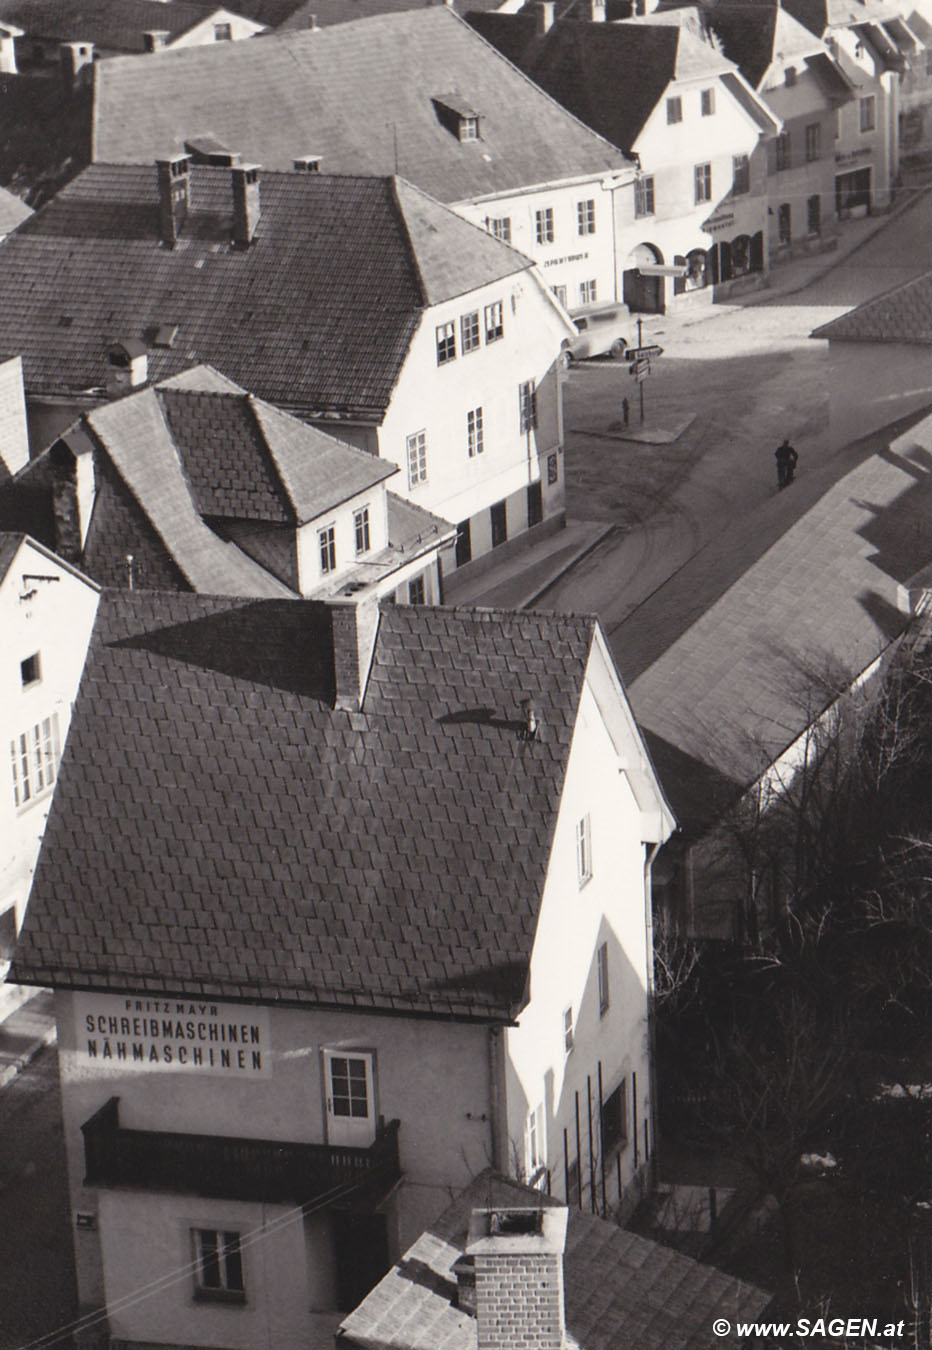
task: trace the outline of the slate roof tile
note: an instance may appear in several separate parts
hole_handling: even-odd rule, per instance
[[[56,964],[58,983],[140,978],[147,989],[187,992],[207,981],[224,997],[256,998],[267,985],[293,1003],[341,1001],[508,1017],[522,996],[568,751],[565,738],[555,758],[549,741],[567,702],[575,715],[591,643],[594,620],[404,607],[384,609],[363,712],[349,717],[333,710],[328,608],[313,602],[238,601],[136,591],[105,596],[75,712],[17,961],[19,976]],[[519,663],[475,692],[464,677],[478,645],[490,637],[504,649],[517,645],[544,655],[533,685],[543,727],[534,743],[515,735],[529,679]],[[438,630],[457,636],[458,659],[450,658],[441,696],[427,678],[434,656],[423,641]],[[401,738],[432,746],[434,785],[414,763],[404,766],[394,746]],[[70,947],[57,920],[61,910],[89,922],[79,953]],[[129,813],[124,804],[136,771],[123,772],[127,752],[144,759],[146,777]],[[467,850],[458,848],[467,805],[483,802]],[[129,684],[135,699],[120,709],[111,694]],[[256,716],[248,727],[239,714],[247,701]],[[527,846],[514,850],[515,821]],[[395,665],[383,661],[383,649],[394,646]],[[450,840],[451,849],[438,852],[436,837]],[[343,741],[356,753],[327,750]],[[461,858],[452,875],[447,854]]]
[[[158,71],[153,64],[118,56],[96,71],[94,160],[137,163],[181,146],[186,138],[209,130],[232,148],[271,169],[289,170],[296,155],[320,154],[325,173],[401,174],[441,201],[457,202],[586,173],[601,174],[624,166],[624,157],[563,110],[484,43],[445,5],[371,17],[310,32],[275,33],[259,42],[236,42],[160,53]],[[450,86],[453,71],[460,95],[480,113],[480,140],[464,143],[440,121],[432,99]]]
[[[733,1320],[757,1319],[770,1300],[769,1294],[580,1210],[569,1209],[564,1260],[564,1283],[568,1350],[616,1350],[620,1346],[656,1347],[660,1350],[710,1350],[721,1343],[712,1332],[713,1317],[719,1312]],[[465,1249],[472,1208],[537,1205],[545,1207],[559,1203],[490,1171],[480,1174],[342,1323],[339,1343],[368,1350],[436,1350],[439,1345],[455,1350],[475,1350],[477,1342],[476,1320],[453,1306],[449,1290],[456,1285],[452,1267]],[[434,1278],[424,1278],[425,1268]]]
[[[932,272],[927,272],[861,304],[834,320],[815,329],[810,336],[837,341],[932,344]]]
[[[148,374],[155,381],[177,375],[194,361],[219,363],[234,381],[268,402],[305,411],[381,420],[423,309],[436,298],[459,293],[459,285],[489,283],[524,271],[531,263],[522,255],[405,184],[381,178],[267,172],[261,182],[261,216],[252,246],[242,250],[231,246],[232,193],[229,169],[198,165],[192,169],[191,208],[176,248],[159,246],[157,178],[154,166],[93,164],[0,245],[0,349],[22,351],[27,391],[50,393],[100,388],[107,370],[107,348],[114,340],[142,339],[155,323],[171,320],[179,329],[174,347],[149,349]],[[289,482],[296,456],[273,413],[260,412],[281,475]],[[73,319],[67,329],[59,326],[62,313]]]

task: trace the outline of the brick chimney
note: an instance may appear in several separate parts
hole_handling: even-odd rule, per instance
[[[159,202],[159,225],[161,242],[172,249],[180,236],[190,205],[190,156],[183,154],[168,158],[161,158],[156,161],[158,180]]]
[[[378,601],[371,597],[358,601],[339,599],[327,601],[331,611],[332,636],[334,663],[335,708],[358,712],[363,706],[379,623]]]
[[[478,1350],[564,1350],[566,1342],[563,1265],[568,1210],[563,1206],[544,1207],[512,1207],[472,1211],[466,1255],[474,1261]]]
[[[233,243],[235,247],[246,248],[252,243],[261,214],[260,199],[260,166],[253,164],[233,165],[231,175],[233,203]]]
[[[545,35],[553,26],[555,15],[555,5],[554,0],[538,0],[536,7],[536,30],[539,35]]]

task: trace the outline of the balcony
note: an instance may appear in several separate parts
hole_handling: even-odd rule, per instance
[[[381,1127],[371,1147],[345,1147],[243,1138],[126,1129],[119,1124],[119,1097],[113,1097],[82,1126],[85,1144],[86,1185],[185,1193],[205,1197],[276,1203],[302,1204],[328,1199],[344,1208],[372,1208],[400,1178],[397,1119]]]

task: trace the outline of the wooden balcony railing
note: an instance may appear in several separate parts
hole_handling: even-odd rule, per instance
[[[112,1097],[84,1125],[86,1185],[188,1193],[206,1197],[298,1204],[329,1198],[342,1205],[367,1208],[377,1203],[400,1177],[397,1119],[381,1127],[370,1147],[347,1147],[245,1138],[127,1129],[119,1125],[119,1097]]]

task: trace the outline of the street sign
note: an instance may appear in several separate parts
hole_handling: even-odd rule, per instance
[[[630,361],[639,361],[653,357],[660,357],[663,353],[664,348],[654,345],[634,348],[626,349],[624,355],[625,360]]]
[[[650,372],[650,362],[646,359],[637,359],[629,367],[629,373],[636,376],[644,376]]]
[[[636,383],[641,384],[650,374],[649,366],[648,368],[635,371],[634,376]]]

